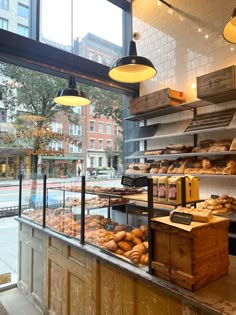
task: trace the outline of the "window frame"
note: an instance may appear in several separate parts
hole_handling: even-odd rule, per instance
[[[98,139],[98,150],[104,150],[104,140],[102,139]],[[100,146],[101,143],[101,148]]]
[[[9,0],[1,0],[2,6],[1,4],[0,9],[7,11],[9,11]],[[6,3],[7,8],[4,8],[4,4]]]
[[[30,7],[25,4],[24,4],[20,2],[18,2],[17,11],[17,13],[18,17],[23,18],[27,20],[29,20],[30,16]],[[19,10],[20,8],[27,9],[28,13],[27,16],[24,16],[19,14]]]
[[[139,84],[131,84],[115,82],[108,75],[109,67],[103,64],[98,63],[56,48],[39,42],[39,24],[40,0],[31,0],[30,24],[29,33],[31,38],[23,37],[17,34],[4,30],[0,29],[0,53],[3,57],[4,61],[13,63],[19,66],[68,79],[71,74],[76,75],[77,81],[87,84],[106,89],[129,96],[139,96]],[[131,3],[126,0],[106,0],[123,9],[123,46],[124,54],[128,49],[128,45],[131,38]],[[63,59],[63,66],[61,62]]]
[[[96,145],[95,140],[94,138],[90,138],[89,141],[89,149],[91,150],[95,150],[96,146],[95,143]],[[91,143],[93,141],[94,145],[92,148]]]
[[[106,134],[107,134],[111,135],[112,133],[112,124],[110,123],[106,123]],[[108,129],[108,127],[109,127],[109,128]],[[109,129],[111,130],[108,130]],[[109,132],[108,133],[108,131],[109,131]]]
[[[95,132],[95,121],[91,120],[89,122],[89,131],[91,132]]]
[[[0,17],[0,21],[2,22],[2,27],[4,22],[7,23],[7,28],[3,28],[3,27],[0,28],[7,31],[8,29],[8,19],[7,19]]]

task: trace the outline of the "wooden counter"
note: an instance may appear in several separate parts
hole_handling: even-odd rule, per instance
[[[47,229],[41,227],[31,222],[21,218],[17,218],[19,225],[19,265],[18,286],[45,314],[68,315],[72,314],[87,315],[139,315],[143,314],[154,315],[162,315],[192,314],[196,315],[225,314],[229,315],[236,314],[236,257],[231,256],[229,274],[215,281],[194,293],[150,274],[128,263],[107,254],[98,248],[88,245],[81,245],[76,239],[71,239]]]

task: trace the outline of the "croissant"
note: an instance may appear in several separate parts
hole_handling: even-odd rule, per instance
[[[144,254],[146,255],[141,255],[140,259],[140,263],[144,265],[147,265],[148,263],[148,254]]]
[[[115,240],[111,240],[107,242],[104,244],[104,246],[105,248],[111,251],[116,251],[118,248],[118,246],[116,242],[113,241]]]
[[[142,254],[140,250],[138,249],[133,249],[131,252],[129,257],[132,262],[136,264],[138,264],[140,260]]]
[[[133,247],[133,249],[138,250],[142,253],[140,254],[145,254],[147,251],[145,245],[142,243],[140,243],[136,245]]]
[[[117,248],[119,249],[115,250],[115,254],[123,255],[124,253],[124,252],[121,248]]]
[[[121,231],[117,233],[114,235],[114,240],[115,242],[119,242],[123,240],[126,236],[126,232],[125,231]]]
[[[142,242],[138,237],[134,237],[134,239],[132,241],[135,245],[143,243]]]
[[[127,232],[125,237],[124,240],[127,241],[133,241],[133,240],[135,237],[135,235],[131,233]]]
[[[124,254],[123,255],[127,258],[129,258],[132,251],[131,249],[130,251],[124,252]]]
[[[143,232],[138,228],[134,229],[133,228],[132,232],[135,236],[141,239],[143,236]]]
[[[118,246],[125,252],[126,252],[132,249],[132,246],[130,245],[131,244],[125,241],[120,241],[119,243],[118,241]]]

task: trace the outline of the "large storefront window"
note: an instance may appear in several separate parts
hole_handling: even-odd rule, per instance
[[[31,10],[32,10],[31,1],[27,0],[23,0],[19,3],[18,0],[11,0],[10,2],[7,0],[0,0],[0,13],[0,28],[7,30],[11,32],[16,33],[22,36],[29,37],[30,37],[32,32],[31,31],[32,26],[31,23],[31,18],[30,18],[32,13]],[[34,20],[33,23],[35,22]]]
[[[123,10],[106,0],[59,0],[41,0],[41,14],[40,37],[41,42],[48,44],[94,61],[100,63],[110,66],[113,60],[122,54],[123,37],[122,36]],[[53,16],[50,12],[54,12]]]

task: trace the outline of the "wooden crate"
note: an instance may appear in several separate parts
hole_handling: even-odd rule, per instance
[[[229,261],[228,244],[228,227],[229,221],[224,218],[213,217],[212,221],[208,223],[192,222],[189,226],[187,225],[172,223],[168,217],[156,218],[152,220],[153,250],[153,260],[152,262],[153,274],[170,281],[192,291],[195,291],[222,276],[228,272]]]
[[[197,97],[201,99],[216,103],[228,101],[236,99],[236,66],[234,65],[229,67],[212,72],[208,74],[197,77]]]
[[[147,95],[145,95],[140,97],[134,98],[130,101],[130,114],[132,114],[132,115],[145,113],[147,110]]]
[[[166,88],[143,96],[132,99],[130,103],[130,114],[134,115],[137,114],[143,114],[141,113],[151,112],[159,109],[168,108],[166,107],[182,104],[185,100],[182,92],[176,91],[169,88]]]
[[[183,93],[178,91],[173,90],[169,88],[167,88],[152,93],[147,95],[147,111],[153,111],[160,108],[165,108],[169,106],[173,106],[178,105],[183,103],[184,101]]]

